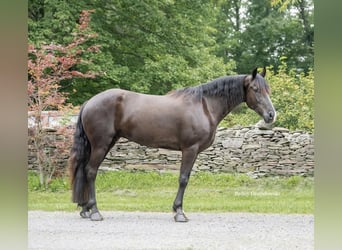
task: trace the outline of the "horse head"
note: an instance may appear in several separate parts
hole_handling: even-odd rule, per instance
[[[270,89],[265,79],[266,71],[265,66],[260,74],[257,73],[257,68],[253,69],[252,75],[247,76],[244,81],[245,95],[246,96],[245,100],[249,108],[253,109],[257,113],[262,117],[266,123],[273,123],[276,119],[276,112],[274,107],[271,101],[269,96],[270,92]]]

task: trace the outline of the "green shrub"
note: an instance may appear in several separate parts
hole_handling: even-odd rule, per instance
[[[304,73],[297,74],[294,70],[290,70],[289,73],[286,73],[287,69],[286,63],[284,61],[277,74],[273,74],[271,70],[270,70],[267,78],[272,90],[271,98],[277,111],[277,118],[276,125],[279,126],[285,127],[291,130],[303,130],[313,132],[314,130],[314,112],[313,108],[314,100],[314,73],[311,69],[306,76]]]

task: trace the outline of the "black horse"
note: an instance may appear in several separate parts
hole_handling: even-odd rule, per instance
[[[183,211],[183,197],[193,165],[199,153],[207,148],[213,143],[217,126],[222,119],[235,107],[245,101],[248,106],[262,116],[266,123],[275,122],[276,112],[269,97],[270,89],[264,78],[266,71],[265,67],[259,75],[256,68],[251,75],[226,76],[198,86],[175,90],[163,96],[141,94],[120,89],[111,89],[98,94],[82,105],[78,119],[69,163],[73,195],[72,200],[82,207],[81,216],[93,220],[99,220],[103,219],[97,208],[95,192],[95,181],[98,169],[106,155],[121,136],[142,145],[182,151],[178,191],[173,204],[174,217],[176,222],[187,222],[188,220]]]

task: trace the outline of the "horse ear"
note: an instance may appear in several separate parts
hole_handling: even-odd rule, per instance
[[[257,73],[257,68],[255,68],[252,73],[252,79],[254,79],[256,77]]]
[[[266,67],[264,67],[263,70],[260,75],[263,77],[265,77],[266,73]]]

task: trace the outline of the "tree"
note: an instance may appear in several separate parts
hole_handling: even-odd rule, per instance
[[[267,0],[255,1],[234,0],[225,2],[220,5],[220,15],[218,15],[217,28],[219,32],[217,39],[218,47],[217,54],[226,57],[225,61],[232,60],[236,62],[236,69],[238,73],[245,73],[257,66],[273,66],[277,71],[281,64],[280,58],[285,58],[289,69],[295,68],[298,71],[308,72],[313,66],[313,4],[311,0],[295,0],[291,1]]]
[[[52,143],[47,136],[48,131],[44,129],[43,118],[42,112],[46,110],[64,110],[70,107],[66,102],[67,94],[60,91],[60,81],[77,77],[86,78],[94,78],[95,74],[92,72],[83,73],[72,68],[79,64],[85,64],[81,56],[84,51],[80,46],[96,35],[93,33],[89,33],[88,27],[90,19],[90,13],[93,11],[83,11],[80,16],[80,24],[77,28],[78,32],[74,34],[74,38],[72,42],[65,46],[53,44],[43,45],[37,49],[33,44],[29,44],[28,50],[29,54],[28,65],[28,105],[29,115],[34,122],[34,125],[29,132],[30,139],[33,140],[37,156],[37,162],[40,174],[40,184],[47,186],[55,170],[55,161],[58,157],[53,158],[50,152],[46,152],[46,146]],[[57,153],[62,153],[70,147],[62,143],[55,146]],[[67,133],[66,136],[70,136],[71,131],[60,128],[61,133]],[[96,52],[98,48],[91,45],[88,50]]]
[[[128,0],[124,1],[106,1],[95,14],[97,31],[102,39],[109,42],[102,50],[114,65],[111,70],[107,67],[104,81],[111,82],[113,87],[118,86],[125,89],[154,94],[164,94],[174,88],[197,84],[229,72],[231,65],[226,64],[212,53],[215,43],[212,37],[213,30],[211,26],[214,14],[213,9],[208,1],[158,1],[154,0],[146,1],[139,1]]]
[[[198,84],[232,72],[235,63],[226,62],[214,54],[215,44],[214,36],[216,31],[212,26],[215,21],[216,11],[208,1],[167,1],[147,0],[141,1],[127,0],[95,1],[85,0],[77,2],[63,1],[45,1],[43,6],[37,3],[40,0],[33,0],[38,4],[28,6],[32,8],[28,13],[41,13],[37,15],[29,15],[29,38],[36,43],[43,41],[56,41],[60,44],[64,44],[71,39],[67,33],[73,30],[75,25],[73,14],[85,6],[90,6],[97,10],[92,16],[92,29],[99,35],[93,40],[101,46],[101,51],[94,55],[88,55],[94,64],[89,65],[89,69],[103,73],[91,81],[82,78],[61,81],[63,91],[70,92],[69,99],[73,104],[80,104],[95,94],[106,89],[115,87],[147,93],[156,94],[164,94],[175,88]]]
[[[297,54],[297,63],[300,68],[304,68],[305,73],[313,67],[313,58],[314,50],[313,52],[314,44],[314,36],[313,11],[314,7],[313,4],[313,0],[271,0],[272,6],[279,6],[278,11],[288,13],[286,14],[297,21],[297,25],[300,30],[298,38],[296,41],[298,45],[295,52],[294,56],[295,58]],[[309,65],[309,67],[306,66]]]

